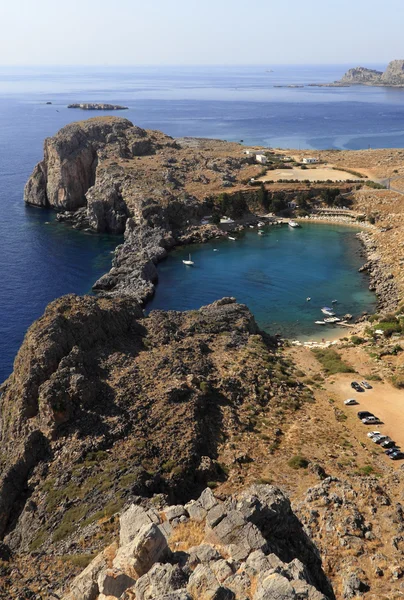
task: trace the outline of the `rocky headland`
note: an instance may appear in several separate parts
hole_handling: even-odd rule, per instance
[[[357,67],[348,70],[340,80],[327,84],[314,84],[320,87],[344,87],[352,85],[363,85],[389,87],[404,87],[404,60],[393,60],[388,65],[385,71],[380,71],[363,67]]]

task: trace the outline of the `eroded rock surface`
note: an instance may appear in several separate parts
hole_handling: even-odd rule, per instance
[[[195,502],[207,511],[205,521],[194,520],[185,506],[177,505],[176,510],[167,508],[159,513],[134,505],[121,515],[120,546],[113,561],[114,571],[105,566],[105,553],[101,553],[72,583],[63,600],[78,600],[77,593],[81,593],[80,600],[104,600],[106,590],[110,597],[125,600],[270,600],[330,600],[334,598],[333,590],[322,569],[320,555],[291,509],[289,501],[279,489],[266,485],[254,485],[241,494],[220,502],[208,487]],[[190,547],[190,540],[195,534],[196,526],[200,540],[199,545]],[[141,527],[134,539],[127,542],[128,528],[135,531]],[[165,519],[169,513],[173,516],[170,529],[164,528]],[[210,512],[221,513],[221,519],[209,519]],[[350,579],[349,589],[361,589]],[[184,519],[174,523],[174,513]],[[139,571],[133,565],[141,565]]]

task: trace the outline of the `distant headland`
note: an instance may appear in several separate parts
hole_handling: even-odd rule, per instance
[[[109,110],[107,111],[116,110],[125,110],[129,108],[126,106],[116,105],[104,103],[74,103],[69,105],[68,104],[68,108],[73,108],[85,110]]]
[[[346,87],[352,85],[362,85],[388,87],[404,87],[404,59],[391,61],[384,72],[363,67],[350,68],[341,79],[332,83],[322,84],[311,84],[312,86],[325,87]]]

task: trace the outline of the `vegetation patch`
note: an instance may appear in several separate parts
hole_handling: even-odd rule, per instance
[[[317,359],[329,375],[333,374],[342,373],[354,373],[355,371],[352,366],[349,365],[343,361],[337,351],[329,348],[325,349],[313,349],[312,351]]]
[[[304,468],[305,469],[307,468],[309,464],[309,460],[304,457],[300,455],[297,455],[293,457],[288,461],[288,465],[292,468],[296,470]]]

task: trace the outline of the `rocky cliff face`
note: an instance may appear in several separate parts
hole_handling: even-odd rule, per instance
[[[54,137],[45,139],[44,150],[44,158],[35,168],[25,188],[25,202],[39,206],[49,206],[61,211],[74,211],[81,207],[89,205],[89,225],[96,231],[111,231],[117,233],[123,233],[127,212],[127,207],[122,193],[129,191],[121,184],[125,174],[116,172],[116,161],[155,153],[161,146],[174,144],[172,138],[158,133],[149,132],[134,126],[128,119],[103,117],[70,124],[61,129]]]
[[[387,68],[384,72],[362,67],[359,67],[351,69],[346,73],[338,83],[343,84],[359,84],[370,85],[393,86],[404,86],[404,60],[394,60],[389,63]]]
[[[386,70],[381,77],[382,81],[388,84],[397,85],[404,85],[404,60],[392,60],[389,64]]]
[[[381,79],[383,72],[362,67],[357,67],[349,70],[342,78],[340,83],[350,83],[357,84],[359,83],[364,84],[379,83]]]

